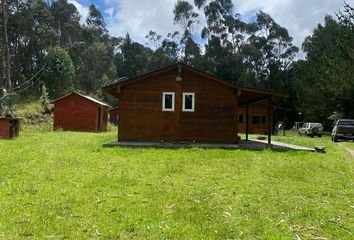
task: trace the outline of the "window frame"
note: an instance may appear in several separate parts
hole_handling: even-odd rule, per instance
[[[165,112],[174,112],[175,108],[175,92],[163,92],[162,97],[162,111]],[[165,103],[166,105],[165,96],[167,96],[168,95],[172,95],[172,108],[166,108]]]
[[[195,112],[195,93],[193,92],[183,92],[182,97],[182,111],[185,112]],[[186,102],[185,100],[185,96],[187,96],[190,95],[192,96],[192,108],[190,109],[186,109],[185,106],[186,108],[185,104]]]

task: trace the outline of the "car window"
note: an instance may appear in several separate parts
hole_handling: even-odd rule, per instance
[[[353,121],[349,120],[340,120],[339,122],[338,120],[338,125],[350,125],[354,126],[354,119]]]

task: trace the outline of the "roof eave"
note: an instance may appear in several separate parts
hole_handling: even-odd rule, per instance
[[[203,71],[195,67],[193,67],[181,62],[178,62],[157,70],[144,74],[139,76],[114,83],[111,84],[103,87],[103,89],[109,93],[109,89],[113,88],[111,87],[123,86],[136,81],[145,79],[145,78],[160,74],[166,71],[168,71],[174,68],[179,65],[182,65],[187,69],[198,73],[213,79],[223,84],[233,88],[256,93],[272,96],[278,98],[288,98],[289,96],[285,94],[275,92],[257,88],[248,87],[240,86],[219,78],[214,75],[211,74]],[[109,94],[115,97],[117,97],[111,94]]]
[[[52,104],[53,104],[58,101],[70,96],[71,95],[76,94],[90,101],[103,106],[109,107],[111,106],[107,104],[97,100],[91,97],[89,97],[76,91],[74,91],[61,97],[57,99],[50,102]]]

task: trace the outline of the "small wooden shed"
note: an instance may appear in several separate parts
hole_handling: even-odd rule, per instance
[[[5,118],[0,118],[0,139],[11,139],[19,136],[19,127],[20,129],[19,123],[19,119],[17,118],[9,118],[3,117]]]
[[[77,92],[73,92],[58,99],[53,101],[54,107],[54,120],[53,125],[54,129],[61,129],[71,131],[76,131],[99,132],[107,130],[108,112],[108,105],[93,98],[82,94]]]
[[[115,124],[113,125],[118,125],[119,115],[119,107],[117,106],[115,107],[110,109],[109,111],[110,119],[110,123]]]

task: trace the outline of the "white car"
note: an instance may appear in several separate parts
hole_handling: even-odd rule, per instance
[[[323,127],[321,123],[304,123],[302,127],[298,130],[298,133],[301,135],[305,135],[311,137],[316,137],[314,136],[321,137],[322,137],[323,131]]]

